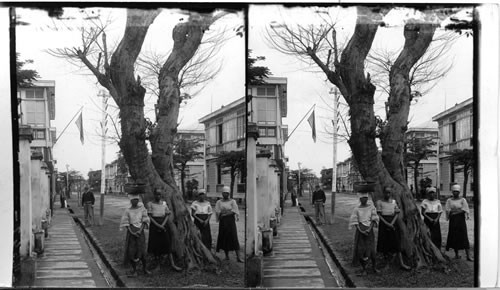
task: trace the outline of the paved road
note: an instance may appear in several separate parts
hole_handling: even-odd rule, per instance
[[[58,203],[55,206],[54,214],[51,225],[49,229],[49,236],[45,241],[45,248],[44,253],[37,258],[35,262],[36,271],[34,285],[36,287],[75,287],[79,288],[88,287],[98,287],[103,288],[109,286],[102,274],[94,256],[82,233],[71,217],[66,209],[61,209]]]
[[[297,288],[301,288],[305,287],[310,288],[338,287],[326,264],[325,258],[318,246],[318,242],[312,233],[304,218],[299,212],[297,207],[291,207],[289,202],[285,207],[285,211],[278,229],[278,236],[273,239],[273,251],[271,255],[264,257],[264,287]]]

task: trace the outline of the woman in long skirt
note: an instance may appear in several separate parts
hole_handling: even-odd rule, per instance
[[[146,246],[144,229],[149,226],[150,220],[147,214],[147,211],[142,204],[139,204],[139,194],[130,194],[129,196],[131,204],[131,207],[126,209],[122,216],[120,223],[120,229],[126,229],[127,231],[125,243],[125,249],[124,264],[126,265],[131,264],[133,269],[129,274],[129,276],[137,276],[137,272],[136,268],[139,261],[143,262],[142,263],[144,274],[150,274],[146,266]]]
[[[198,200],[196,200],[191,204],[192,215],[194,219],[194,222],[200,232],[202,241],[207,249],[211,250],[212,240],[210,225],[210,219],[212,215],[212,208],[210,202],[205,200],[205,190],[201,188],[198,194]]]
[[[443,210],[442,206],[440,201],[436,199],[436,189],[433,187],[431,187],[426,190],[428,195],[427,199],[423,199],[421,206],[421,212],[424,218],[424,222],[429,229],[431,235],[431,239],[433,243],[436,247],[440,249],[442,244],[442,239],[440,225],[439,220]]]
[[[161,260],[163,255],[168,255],[171,265],[175,270],[179,271],[182,269],[175,265],[171,251],[171,236],[170,229],[167,224],[170,213],[167,203],[162,198],[162,190],[156,189],[154,195],[154,200],[148,203],[148,213],[151,219],[150,232],[149,230],[148,252],[154,256],[156,261],[156,266],[160,268]]]
[[[229,187],[224,186],[222,191],[223,199],[217,201],[215,208],[216,215],[216,219],[219,223],[219,231],[217,240],[216,251],[223,250],[225,254],[225,259],[229,261],[229,251],[235,251],[238,262],[243,262],[239,253],[240,247],[237,233],[236,222],[239,218],[239,210],[235,200],[229,198]]]
[[[377,274],[376,263],[375,238],[373,228],[378,226],[379,217],[376,212],[376,208],[371,204],[367,205],[368,197],[368,193],[359,193],[358,195],[360,199],[360,205],[355,208],[354,209],[351,215],[349,225],[349,229],[356,228],[354,243],[353,260],[352,262],[353,266],[361,265],[363,269],[363,275],[367,274],[366,267],[369,259],[371,259],[373,271]]]
[[[395,254],[398,255],[400,267],[405,270],[410,270],[411,268],[404,263],[401,252],[400,230],[397,224],[397,220],[399,215],[399,209],[395,201],[391,198],[392,190],[390,187],[384,187],[384,199],[378,200],[376,204],[377,212],[380,218],[380,222],[377,245],[377,252],[383,253],[386,259],[386,260]]]
[[[471,259],[469,250],[470,248],[468,237],[466,221],[469,217],[470,213],[468,204],[465,198],[458,197],[461,189],[459,185],[452,185],[452,191],[453,197],[448,199],[445,206],[447,220],[449,220],[449,228],[446,247],[447,252],[451,247],[455,252],[455,258],[459,259],[458,251],[464,248],[468,262],[473,260]]]

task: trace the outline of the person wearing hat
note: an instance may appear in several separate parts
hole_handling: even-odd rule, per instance
[[[237,233],[236,222],[239,218],[239,211],[237,203],[234,199],[229,198],[230,189],[228,186],[224,186],[222,192],[223,198],[217,201],[215,206],[216,220],[219,224],[219,231],[217,240],[216,251],[217,252],[222,249],[225,254],[225,259],[229,261],[229,251],[235,251],[238,262],[243,262],[239,254],[240,247]]]
[[[133,269],[129,274],[129,276],[137,276],[137,263],[141,260],[144,274],[151,274],[147,269],[146,252],[146,246],[144,229],[149,227],[150,221],[146,208],[139,201],[139,194],[135,192],[129,194],[131,206],[124,211],[120,223],[120,230],[126,229],[125,252],[124,262],[126,266],[129,262]]]
[[[378,213],[380,220],[380,225],[378,233],[377,248],[377,252],[383,253],[387,261],[396,254],[398,257],[400,267],[405,270],[410,270],[411,268],[404,263],[401,251],[401,247],[400,230],[397,221],[399,217],[400,210],[396,202],[392,197],[392,188],[386,186],[384,189],[384,197],[376,202],[377,213]]]
[[[458,251],[464,248],[468,262],[472,260],[469,249],[470,249],[467,230],[466,219],[470,219],[470,213],[468,204],[465,198],[459,196],[461,189],[460,185],[455,184],[451,188],[453,196],[447,200],[445,205],[446,219],[449,220],[449,228],[446,246],[446,252],[451,248],[455,250],[455,258],[458,259],[460,258]]]
[[[89,186],[85,186],[84,188],[84,192],[82,196],[82,200],[81,203],[84,209],[84,220],[85,226],[90,226],[93,224],[94,218],[94,212],[93,207],[95,202],[95,198],[93,192],[89,190]]]
[[[197,200],[193,201],[191,205],[191,213],[194,220],[195,225],[196,225],[200,232],[202,241],[205,246],[210,250],[212,245],[212,239],[210,225],[210,221],[213,211],[210,202],[206,200],[205,190],[201,188],[198,192]]]
[[[439,221],[441,215],[443,211],[441,203],[436,197],[436,188],[430,187],[426,189],[427,194],[427,198],[422,201],[421,206],[421,213],[424,218],[424,222],[429,229],[431,236],[432,241],[436,247],[441,248],[442,241],[440,225]]]
[[[367,275],[366,268],[369,259],[371,260],[374,273],[378,273],[376,266],[375,236],[374,233],[373,228],[378,226],[379,221],[379,217],[373,204],[368,204],[368,199],[369,195],[368,192],[358,192],[360,203],[357,207],[354,208],[349,221],[349,229],[355,228],[356,230],[354,240],[353,260],[352,262],[353,266],[361,265],[363,269],[362,271],[362,275]]]
[[[150,218],[150,225],[148,243],[148,252],[154,256],[156,261],[156,267],[160,268],[161,260],[163,255],[168,255],[170,263],[173,269],[178,271],[183,270],[176,266],[171,252],[171,234],[170,229],[167,224],[168,219],[171,213],[166,202],[162,198],[162,190],[157,188],[154,192],[154,197],[153,201],[148,202],[147,207],[148,214]]]

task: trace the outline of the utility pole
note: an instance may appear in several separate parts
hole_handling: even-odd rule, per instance
[[[66,188],[65,195],[63,201],[64,203],[68,197],[69,198],[70,191],[69,184],[69,166],[70,165],[66,164]],[[65,203],[64,205],[61,206],[66,207]]]
[[[101,150],[101,177],[100,208],[100,212],[99,225],[101,226],[103,225],[104,207],[104,200],[106,187],[105,172],[105,164],[106,166],[105,159],[106,140],[107,126],[107,104],[108,96],[103,92],[105,91],[100,91],[100,95],[102,98],[102,116],[101,127],[102,131]]]
[[[337,170],[336,166],[337,160],[337,144],[338,122],[338,117],[339,95],[337,90],[335,87],[329,92],[334,94],[333,103],[333,155],[332,178],[332,183],[331,206],[331,210],[330,223],[333,224],[334,220],[335,207],[337,186],[336,180],[337,174]]]
[[[297,196],[302,196],[302,193],[301,188],[302,190],[301,183],[301,167],[300,169],[301,164],[302,163],[298,162],[298,188],[297,186],[298,191]]]

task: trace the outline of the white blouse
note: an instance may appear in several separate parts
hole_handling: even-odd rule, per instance
[[[211,205],[209,201],[200,202],[197,200],[195,200],[191,205],[191,210],[192,208],[195,212],[195,214],[211,214],[213,213]]]
[[[440,201],[436,199],[432,201],[428,200],[429,199],[424,199],[422,202],[421,207],[426,210],[424,211],[427,213],[440,213],[443,211],[442,206]]]
[[[215,208],[216,216],[217,221],[219,221],[219,216],[221,212],[228,212],[230,211],[235,213],[237,219],[239,216],[239,211],[238,206],[235,200],[234,199],[230,199],[226,201],[225,201],[221,199],[216,202]]]
[[[350,217],[349,223],[349,227],[347,228],[351,229],[359,223],[361,223],[366,226],[368,227],[373,222],[371,221],[375,221],[378,226],[379,219],[376,208],[372,205],[371,204],[365,207],[359,207],[359,206],[355,208],[354,209]]]
[[[449,219],[450,212],[457,210],[464,210],[466,214],[465,213],[467,219],[468,218],[470,213],[468,204],[466,200],[467,199],[461,198],[457,199],[457,200],[450,198],[446,201],[445,207],[447,218]]]

